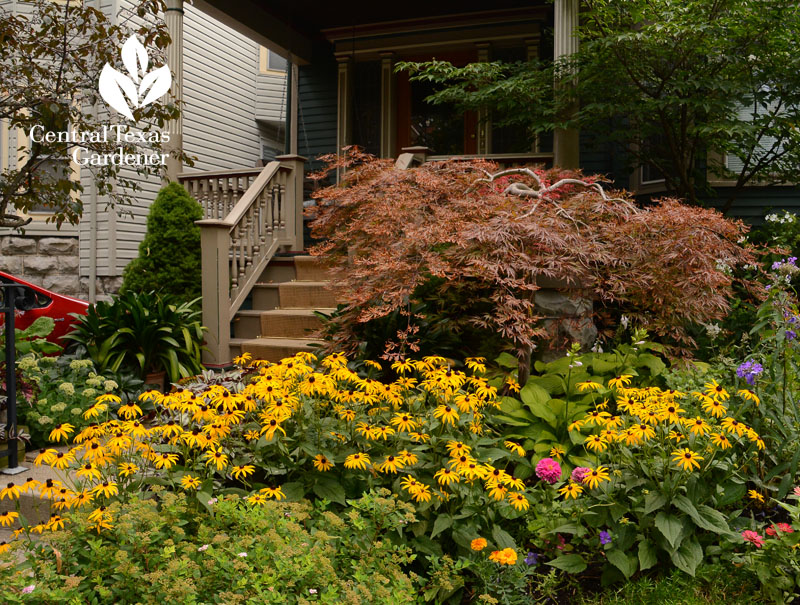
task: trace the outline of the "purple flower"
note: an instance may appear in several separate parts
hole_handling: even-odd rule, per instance
[[[612,541],[610,533],[604,530],[599,533],[599,540],[601,545],[605,545],[610,543]]]
[[[585,467],[576,467],[571,474],[571,479],[576,483],[581,484],[583,481],[587,473],[589,473],[592,469]]]
[[[561,478],[562,470],[558,462],[550,458],[544,458],[537,463],[535,471],[538,477],[550,484],[554,484]]]
[[[786,339],[790,341],[795,339],[797,336],[796,332],[790,329],[787,329],[785,333]]]
[[[529,551],[529,552],[524,560],[525,564],[529,566],[533,566],[538,564],[538,561],[539,555],[531,551]]]
[[[757,378],[763,371],[763,366],[759,363],[751,360],[741,364],[737,369],[736,373],[739,378],[744,378],[749,385],[753,386]]]

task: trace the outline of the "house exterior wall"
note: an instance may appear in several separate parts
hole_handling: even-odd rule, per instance
[[[183,140],[185,153],[196,158],[194,167],[185,167],[185,171],[253,168],[262,157],[262,147],[283,149],[282,133],[285,96],[285,77],[274,72],[259,74],[259,45],[187,3],[184,7],[184,87]],[[24,275],[37,283],[48,282],[54,291],[88,297],[92,246],[96,257],[97,292],[102,298],[119,290],[124,267],[138,255],[138,247],[145,234],[147,213],[162,184],[157,177],[143,178],[130,169],[124,170],[122,176],[136,181],[141,188],[131,204],[116,208],[108,207],[108,200],[101,196],[97,201],[97,216],[92,218],[91,197],[92,181],[88,169],[83,169],[80,177],[84,190],[84,214],[79,226],[64,225],[60,231],[38,219],[28,227],[24,234],[6,232],[15,239],[5,239],[0,258],[0,266],[18,267],[17,260],[4,261],[12,241],[19,243],[21,238],[39,238],[56,237],[73,242],[78,252],[79,292],[65,290],[53,276],[63,275],[57,263],[50,272]],[[83,0],[115,19],[134,4],[131,0]],[[7,142],[0,154],[10,162],[16,162],[17,132],[8,128]],[[31,11],[30,3],[10,0],[0,0],[0,5],[12,6],[15,11]],[[101,118],[115,123],[104,104],[100,103]]]

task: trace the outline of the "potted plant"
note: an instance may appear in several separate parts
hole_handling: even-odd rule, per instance
[[[204,329],[200,322],[201,312],[195,305],[197,300],[181,303],[152,292],[142,293],[126,292],[110,302],[100,302],[90,307],[86,315],[75,317],[78,321],[75,330],[65,337],[83,347],[102,373],[108,369],[113,372],[126,369],[133,370],[147,384],[162,384],[166,376],[171,383],[203,371],[200,361]]]

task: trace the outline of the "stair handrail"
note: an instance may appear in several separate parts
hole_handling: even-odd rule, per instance
[[[206,343],[207,351],[204,355],[205,365],[224,366],[230,361],[230,321],[248,296],[265,268],[281,246],[296,250],[303,250],[303,166],[305,158],[293,156],[280,156],[265,166],[224,218],[207,218],[196,222],[201,230],[201,246],[203,321],[207,329]]]

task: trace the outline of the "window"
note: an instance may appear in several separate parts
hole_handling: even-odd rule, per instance
[[[276,73],[285,74],[288,66],[288,62],[286,58],[282,57],[274,52],[262,46],[260,49],[260,54],[259,69],[261,73]]]

